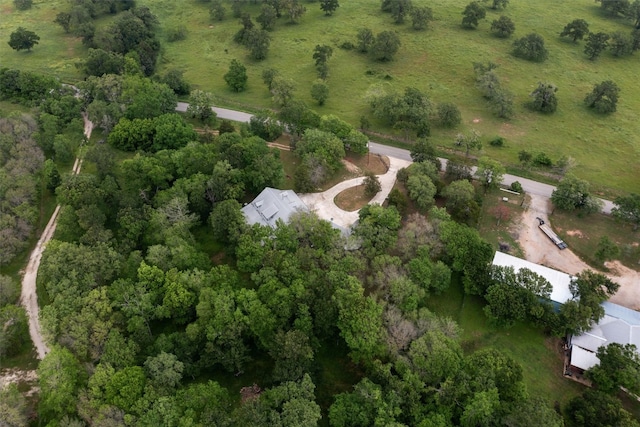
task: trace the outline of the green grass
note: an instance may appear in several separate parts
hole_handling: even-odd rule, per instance
[[[459,276],[454,276],[451,287],[443,295],[429,297],[427,307],[439,315],[448,316],[457,321],[462,329],[462,346],[467,354],[483,348],[495,348],[514,358],[523,368],[524,381],[531,395],[540,396],[552,404],[557,401],[563,405],[583,391],[583,386],[562,376],[563,363],[558,340],[544,335],[541,330],[530,325],[520,323],[509,329],[494,328],[489,323],[483,311],[484,302],[481,298],[473,296],[465,296]]]
[[[297,83],[297,96],[313,105],[308,89],[316,77],[311,56],[315,44],[328,44],[334,48],[328,82],[332,93],[323,107],[314,106],[320,114],[335,113],[357,125],[361,115],[369,113],[364,96],[370,88],[380,85],[397,91],[411,85],[427,91],[435,102],[452,101],[461,107],[464,122],[461,129],[475,128],[488,138],[499,134],[507,139],[506,147],[499,149],[486,146],[485,153],[508,164],[517,164],[517,152],[523,149],[546,152],[554,161],[562,155],[574,156],[580,166],[575,172],[602,188],[607,187],[615,191],[638,191],[640,185],[630,166],[640,161],[640,144],[635,136],[640,127],[634,115],[640,108],[640,88],[635,83],[638,56],[616,59],[606,53],[596,62],[588,61],[582,52],[583,44],[572,45],[557,36],[567,22],[578,17],[586,19],[595,30],[611,32],[615,30],[630,31],[631,25],[602,18],[597,5],[589,0],[568,3],[549,1],[512,3],[504,13],[515,21],[519,37],[535,31],[545,38],[551,56],[545,63],[537,64],[514,58],[510,53],[512,40],[495,39],[489,32],[490,22],[500,15],[490,10],[478,30],[463,30],[459,24],[466,0],[440,0],[429,2],[437,19],[427,32],[414,32],[408,25],[394,26],[389,15],[381,13],[376,2],[356,0],[344,3],[333,17],[325,18],[315,4],[307,4],[307,13],[298,25],[278,23],[267,60],[256,63],[247,58],[246,51],[231,40],[239,25],[236,19],[229,18],[222,22],[209,22],[206,4],[190,3],[180,5],[161,0],[150,0],[146,2],[166,26],[189,22],[189,35],[186,40],[166,45],[162,68],[178,67],[184,69],[186,78],[200,88],[214,92],[219,101],[266,107],[271,106],[269,94],[260,77],[261,71],[272,66]],[[507,123],[492,116],[474,85],[471,62],[491,60],[501,65],[498,72],[504,83],[516,96],[517,117]],[[353,51],[344,51],[337,46],[344,41],[354,40],[357,28],[368,27],[377,32],[391,28],[399,32],[403,44],[393,63],[377,63]],[[618,112],[609,117],[596,116],[583,109],[582,100],[594,84],[606,78],[616,81],[622,89]],[[532,113],[524,107],[530,93],[539,80],[551,81],[559,87],[560,106],[557,113],[549,116]],[[247,90],[239,94],[232,93],[221,79],[233,57],[248,65],[249,83]],[[433,139],[439,146],[451,147],[456,130],[434,130]],[[374,130],[390,131],[374,121]],[[253,16],[257,16],[257,8],[248,8]],[[609,168],[616,170],[616,174],[609,173]]]
[[[575,158],[578,164],[575,174],[593,183],[598,191],[610,197],[623,192],[640,191],[634,166],[640,163],[640,123],[635,116],[640,107],[640,85],[636,84],[636,73],[640,60],[638,55],[615,59],[606,51],[598,61],[590,62],[582,52],[585,43],[574,44],[558,37],[565,24],[576,17],[586,19],[595,31],[631,31],[630,22],[605,18],[593,0],[521,2],[512,2],[504,12],[488,11],[478,30],[466,30],[460,27],[461,13],[468,0],[423,0],[416,3],[431,6],[436,20],[427,31],[416,32],[407,24],[398,26],[391,23],[391,17],[379,11],[378,1],[354,0],[343,3],[333,17],[325,17],[316,3],[306,3],[307,11],[299,25],[289,25],[282,19],[278,22],[267,60],[259,62],[249,60],[246,50],[231,40],[239,28],[238,20],[232,17],[229,3],[225,2],[228,18],[221,22],[210,22],[207,4],[195,1],[143,0],[160,19],[160,38],[164,41],[163,29],[181,24],[187,26],[189,33],[186,40],[165,44],[159,67],[160,72],[175,67],[185,70],[185,76],[195,87],[213,92],[218,103],[246,110],[271,106],[270,96],[260,76],[264,69],[274,67],[297,84],[297,97],[309,103],[321,114],[334,113],[357,125],[360,117],[370,113],[364,95],[373,87],[382,86],[390,90],[401,90],[410,85],[426,91],[435,103],[448,101],[456,103],[462,111],[463,123],[459,130],[434,129],[432,140],[442,148],[451,148],[456,132],[478,129],[487,139],[499,135],[507,139],[506,146],[499,149],[485,145],[484,153],[501,161],[509,167],[517,165],[517,154],[520,150],[543,151],[556,161],[562,154]],[[56,13],[69,7],[65,0],[38,1],[30,11],[14,12],[11,0],[0,0],[0,40],[5,40],[19,24],[35,30],[43,38],[31,53],[12,51],[6,43],[0,43],[1,65],[55,74],[64,80],[78,80],[81,76],[75,66],[87,52],[78,39],[67,35],[52,21]],[[501,65],[497,71],[503,82],[515,95],[516,117],[508,122],[493,117],[475,86],[471,62],[491,60]],[[490,24],[500,13],[509,16],[516,24],[516,38],[535,31],[544,37],[551,56],[545,63],[535,64],[511,56],[511,40],[496,39],[489,31]],[[378,63],[361,54],[338,48],[343,41],[354,41],[357,29],[364,26],[378,32],[389,29],[397,30],[403,42],[394,62]],[[581,102],[593,85],[605,79],[615,80],[622,90],[617,112],[609,117],[598,116],[586,111]],[[332,92],[325,106],[316,106],[308,91],[316,76],[311,53],[317,43],[333,46],[328,83]],[[525,109],[528,95],[541,79],[559,86],[559,109],[554,115],[541,115]],[[236,94],[228,89],[222,77],[234,57],[248,66],[249,83],[246,91]],[[394,134],[374,119],[372,130]],[[260,12],[258,3],[246,8],[254,18]],[[101,18],[97,25],[104,28],[113,17]]]
[[[483,198],[482,206],[478,224],[479,234],[497,250],[500,243],[506,243],[512,248],[511,253],[515,256],[523,257],[523,253],[511,230],[516,226],[523,211],[521,204],[525,195],[515,195],[495,189],[486,193]],[[492,212],[494,208],[501,205],[508,207],[511,212],[511,218],[507,221],[502,221],[498,224],[497,220]],[[501,198],[506,197],[510,200],[506,203]],[[480,187],[478,191],[484,191]]]
[[[617,221],[610,216],[602,214],[595,214],[583,216],[578,216],[573,213],[563,211],[556,209],[550,219],[552,225],[557,234],[567,243],[570,249],[586,262],[597,268],[602,269],[602,265],[595,258],[598,243],[602,236],[608,236],[620,249],[620,255],[618,259],[627,267],[638,270],[640,257],[640,230],[634,231],[632,225]]]

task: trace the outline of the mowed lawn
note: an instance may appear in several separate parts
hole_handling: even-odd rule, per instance
[[[487,141],[497,135],[506,137],[506,147],[494,148],[485,143],[484,153],[508,165],[517,163],[518,151],[545,152],[554,160],[565,154],[576,159],[575,175],[590,181],[597,191],[604,191],[607,196],[640,190],[637,172],[640,162],[640,121],[636,118],[640,108],[640,87],[637,83],[640,55],[616,59],[606,52],[594,63],[583,54],[584,42],[574,44],[557,36],[565,24],[576,18],[586,19],[594,31],[630,33],[632,27],[630,21],[606,19],[592,0],[512,2],[504,12],[489,11],[477,30],[467,30],[460,27],[461,13],[468,0],[415,0],[414,4],[432,7],[436,20],[427,31],[414,31],[409,24],[394,25],[390,16],[380,11],[378,0],[344,0],[334,16],[326,18],[317,3],[303,2],[308,11],[297,25],[289,25],[282,17],[276,27],[267,59],[260,62],[250,61],[246,50],[231,40],[241,26],[231,13],[231,2],[225,2],[228,17],[222,22],[210,21],[207,4],[192,0],[139,0],[138,4],[148,5],[160,20],[160,31],[183,24],[188,30],[187,40],[165,44],[158,71],[179,67],[196,87],[213,92],[219,104],[253,109],[272,106],[270,96],[260,76],[265,68],[274,68],[297,85],[296,97],[306,101],[321,114],[333,113],[357,125],[361,116],[370,114],[366,98],[368,93],[380,89],[401,91],[410,85],[428,93],[434,103],[455,102],[462,111],[463,125],[454,130],[433,129],[432,140],[441,147],[452,147],[455,133],[477,129]],[[10,0],[0,0],[0,40],[5,40],[19,24],[34,30],[43,38],[31,53],[13,52],[5,42],[0,43],[2,66],[44,71],[71,80],[81,77],[75,65],[86,51],[77,38],[65,35],[60,27],[52,22],[58,12],[69,7],[65,0],[35,1],[33,10],[16,12]],[[504,85],[515,94],[516,117],[508,122],[494,117],[475,86],[472,63],[489,60],[501,65],[497,71]],[[355,42],[356,30],[367,27],[378,33],[384,30],[398,31],[402,45],[393,62],[380,63],[354,51],[339,48],[345,41]],[[606,79],[614,80],[622,90],[617,112],[607,118],[586,111],[581,101],[594,85]],[[312,54],[317,43],[333,46],[329,76],[330,96],[324,107],[316,106],[308,92],[316,77]],[[544,37],[550,54],[549,59],[540,65],[511,56],[512,39],[535,31]],[[529,112],[524,105],[539,80],[558,85],[559,109],[553,116]],[[249,83],[246,91],[236,94],[227,88],[223,78],[232,59],[239,59],[248,66]],[[507,14],[516,24],[516,35],[508,40],[498,39],[489,32],[491,21]],[[261,6],[258,2],[245,8],[255,19]],[[374,130],[391,133],[382,123],[372,120]],[[101,28],[113,18],[107,16],[98,23]]]

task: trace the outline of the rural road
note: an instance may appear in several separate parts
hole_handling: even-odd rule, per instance
[[[20,300],[27,313],[29,322],[29,333],[36,350],[38,359],[42,360],[49,351],[48,347],[44,341],[41,331],[39,320],[39,309],[36,290],[36,282],[39,266],[46,243],[52,238],[56,228],[60,205],[58,205],[55,209],[36,245],[30,255],[29,260],[22,281],[21,297]],[[84,132],[88,140],[92,131],[93,125],[88,119],[85,113],[82,115],[85,123]],[[79,173],[82,165],[82,159],[76,158],[72,171],[75,175]]]
[[[525,192],[532,194],[550,198],[552,193],[556,189],[554,186],[514,175],[506,174],[503,177],[502,184],[507,186],[515,181],[519,181]],[[411,162],[410,152],[404,149],[388,146],[370,141],[369,146],[370,152],[396,158]],[[240,122],[249,122],[252,115],[248,113],[222,108],[211,107],[216,113],[218,118]],[[602,213],[610,214],[614,204],[610,201],[601,199],[604,203]],[[179,101],[175,111],[186,112],[189,103],[180,102]],[[447,160],[441,158],[442,168],[446,167]],[[475,174],[475,167],[473,171]]]

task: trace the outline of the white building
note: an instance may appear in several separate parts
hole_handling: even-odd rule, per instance
[[[640,313],[622,306],[608,302],[601,303],[606,315],[589,331],[581,335],[571,337],[569,343],[571,351],[570,362],[571,366],[584,370],[591,368],[599,363],[596,355],[598,348],[612,343],[627,344],[634,344],[640,350]],[[500,252],[496,252],[493,261],[493,265],[513,267],[516,272],[523,268],[527,268],[545,278],[553,287],[550,299],[557,304],[563,304],[572,298],[569,285],[573,277],[565,273],[546,267]]]

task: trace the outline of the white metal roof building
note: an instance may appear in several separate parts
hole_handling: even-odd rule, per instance
[[[293,190],[282,190],[266,187],[253,201],[242,208],[242,211],[248,223],[252,225],[257,223],[275,228],[278,220],[281,220],[286,223],[293,212],[302,211],[308,211],[308,208],[297,195]]]
[[[570,275],[541,265],[533,263],[523,259],[498,251],[496,251],[493,261],[493,265],[507,267],[513,267],[516,273],[522,268],[526,268],[543,277],[552,285],[553,289],[550,296],[551,301],[562,304],[569,300],[573,297],[570,290],[569,285],[572,279]]]
[[[636,311],[609,302],[605,302],[601,304],[605,311],[605,316],[589,331],[579,336],[572,337],[571,342],[572,349],[571,356],[571,365],[584,370],[591,368],[599,363],[596,353],[599,347],[607,345],[611,343],[626,344],[633,344],[640,349],[640,313]]]

